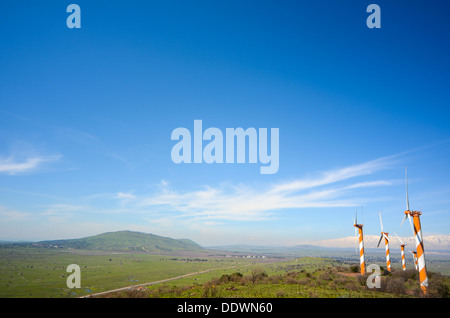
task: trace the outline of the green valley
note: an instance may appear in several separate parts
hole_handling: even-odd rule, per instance
[[[370,289],[365,285],[369,274],[360,276],[358,266],[358,260],[348,254],[336,251],[316,250],[312,247],[302,247],[297,250],[284,251],[273,248],[269,250],[235,251],[206,249],[189,240],[180,240],[137,232],[119,231],[78,239],[35,242],[8,243],[0,244],[0,298],[61,298],[88,297],[208,298],[212,297],[233,298],[286,298],[373,297],[423,297],[419,289],[417,273],[412,267],[403,272],[397,264],[390,273],[384,270],[382,257],[378,258],[375,254],[370,258],[371,262],[379,264],[381,269],[381,289]],[[450,282],[448,260],[431,259],[429,272],[430,290],[428,297],[448,297]],[[66,272],[69,264],[76,264],[80,267],[81,288],[68,288],[66,283],[71,272]]]

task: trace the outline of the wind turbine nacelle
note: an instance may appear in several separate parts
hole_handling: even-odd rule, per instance
[[[414,211],[406,210],[404,213],[407,215],[409,215],[413,217],[415,216],[419,216],[423,214],[419,211]]]

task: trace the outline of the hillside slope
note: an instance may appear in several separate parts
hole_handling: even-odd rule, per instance
[[[117,232],[109,232],[93,236],[77,239],[42,241],[33,244],[36,246],[42,246],[81,249],[96,250],[134,251],[155,252],[193,251],[198,251],[203,249],[199,244],[187,239],[177,239],[139,232],[129,231],[119,231]]]

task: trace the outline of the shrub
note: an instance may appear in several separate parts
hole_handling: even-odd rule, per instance
[[[429,284],[428,289],[427,296],[430,297],[448,298],[450,296],[449,292],[449,288],[448,284],[445,283],[445,277],[444,277],[439,273],[430,272],[428,276],[429,280]]]
[[[230,275],[225,274],[221,276],[219,280],[220,283],[226,283],[230,281],[231,279]]]
[[[269,283],[276,284],[282,282],[283,279],[281,275],[272,275],[267,278],[267,280]]]
[[[352,273],[356,273],[360,272],[360,269],[358,268],[361,268],[357,265],[352,265],[354,266],[350,266],[350,270]]]
[[[340,266],[336,266],[335,269],[339,272],[346,272],[348,271],[348,267],[339,265]]]
[[[386,292],[392,293],[396,295],[398,295],[405,294],[406,290],[404,283],[404,282],[401,278],[397,277],[392,277],[394,278],[387,279],[386,282],[386,289],[385,287]]]
[[[251,282],[255,283],[256,282],[260,281],[268,276],[263,270],[259,269],[253,269],[251,273],[249,278]]]
[[[359,287],[355,281],[351,280],[347,280],[347,282],[345,284],[345,289],[353,291],[355,291],[359,289],[358,287]]]
[[[134,288],[124,291],[123,293],[116,295],[112,295],[109,297],[117,297],[117,296],[122,298],[147,298],[149,297],[149,293],[148,289],[144,288]]]
[[[331,281],[332,279],[331,275],[327,272],[322,273],[319,277],[322,280],[327,281]]]
[[[298,272],[292,271],[290,273],[289,271],[286,275],[286,276],[294,278],[296,278],[298,274]]]
[[[397,276],[403,279],[405,282],[410,279],[413,280],[418,280],[419,275],[417,271],[413,269],[406,269],[408,270],[396,272]]]
[[[360,286],[366,286],[367,284],[367,279],[369,275],[369,274],[365,273],[367,274],[362,275],[358,275],[357,278],[358,283],[359,281]]]
[[[243,277],[243,275],[239,272],[235,272],[230,275],[230,281],[234,282],[238,282],[242,281]]]
[[[203,288],[203,292],[202,296],[205,298],[219,297],[219,289],[214,285],[210,282],[208,282],[204,284]]]
[[[298,283],[297,279],[296,279],[292,277],[288,277],[285,279],[285,283],[288,284],[296,284]]]
[[[299,283],[297,284],[304,285],[308,285],[310,281],[308,278],[303,278],[297,281]]]
[[[345,285],[347,282],[348,281],[347,278],[344,277],[340,277],[335,280],[335,282],[339,285]]]
[[[210,282],[211,284],[215,286],[220,285],[221,282],[219,278],[215,277],[216,278],[212,278]]]
[[[330,289],[335,290],[337,289],[337,287],[336,283],[333,281],[329,283],[328,286]]]

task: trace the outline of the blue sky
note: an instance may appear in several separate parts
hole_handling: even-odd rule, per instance
[[[366,23],[368,1],[98,1],[73,1],[81,7],[81,29],[68,29],[66,23],[68,1],[2,1],[0,25],[0,199],[0,239],[29,239],[34,240],[79,237],[117,230],[130,229],[179,238],[190,238],[203,245],[246,243],[251,244],[291,244],[353,235],[352,216],[363,205],[365,228],[368,234],[379,234],[378,211],[382,212],[385,229],[410,236],[409,226],[399,227],[405,207],[404,169],[407,165],[411,208],[423,210],[422,222],[424,234],[449,234],[450,177],[449,42],[449,3],[421,1],[375,1],[381,8],[381,29],[368,29]],[[204,128],[279,128],[280,165],[277,174],[261,175],[260,164],[174,164],[171,159],[171,132],[178,127],[192,129],[195,119],[201,119]]]

